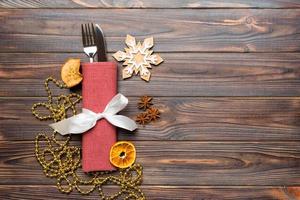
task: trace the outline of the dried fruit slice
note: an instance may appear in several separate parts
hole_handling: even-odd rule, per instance
[[[63,81],[69,88],[74,86],[78,84],[83,80],[82,75],[79,70],[80,70],[80,59],[69,59],[63,66],[61,70],[61,77]]]
[[[136,151],[134,146],[131,142],[123,141],[119,141],[112,146],[110,152],[110,161],[112,164],[113,165],[119,168],[125,168],[129,167],[135,162],[136,156]]]

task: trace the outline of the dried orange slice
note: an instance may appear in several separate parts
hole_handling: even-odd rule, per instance
[[[136,152],[135,147],[131,142],[123,141],[119,141],[112,146],[110,152],[110,162],[115,166],[119,168],[126,168],[130,166],[135,162],[136,156]]]
[[[82,75],[79,70],[80,70],[80,59],[69,59],[63,66],[61,70],[61,77],[63,81],[69,88],[74,86],[78,84],[83,80]]]

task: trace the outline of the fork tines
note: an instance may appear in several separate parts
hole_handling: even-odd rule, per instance
[[[85,54],[89,57],[91,63],[92,61],[93,63],[93,59],[95,55],[97,52],[97,48],[95,39],[96,35],[95,29],[93,24],[83,24],[81,25],[82,31],[82,41],[84,49]]]
[[[94,25],[92,23],[90,24],[83,24],[81,25],[82,33],[82,42],[84,47],[93,46],[97,45],[96,44],[95,40],[94,39],[96,34],[95,31]]]

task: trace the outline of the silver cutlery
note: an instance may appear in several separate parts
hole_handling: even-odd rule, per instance
[[[89,57],[91,63],[94,61],[94,57],[97,52],[97,48],[95,39],[96,35],[95,29],[93,24],[83,24],[81,25],[82,33],[82,41],[84,49],[85,54]]]
[[[97,49],[98,50],[97,54],[98,62],[103,62],[107,61],[106,52],[106,46],[103,32],[101,28],[98,24],[95,24],[95,30],[96,32],[94,40],[96,41]]]

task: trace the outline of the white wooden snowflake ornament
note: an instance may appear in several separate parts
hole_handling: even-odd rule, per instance
[[[151,64],[155,65],[159,65],[164,60],[157,54],[153,54],[152,56],[153,51],[149,49],[153,48],[153,37],[147,38],[144,41],[142,45],[141,42],[136,43],[135,37],[131,36],[132,35],[127,35],[125,42],[128,47],[129,48],[124,48],[125,52],[119,51],[112,55],[118,61],[124,61],[123,65],[126,66],[123,70],[122,76],[124,80],[125,79],[131,77],[135,72],[136,76],[139,72],[141,78],[146,81],[150,80],[151,73],[148,69],[152,68]]]

